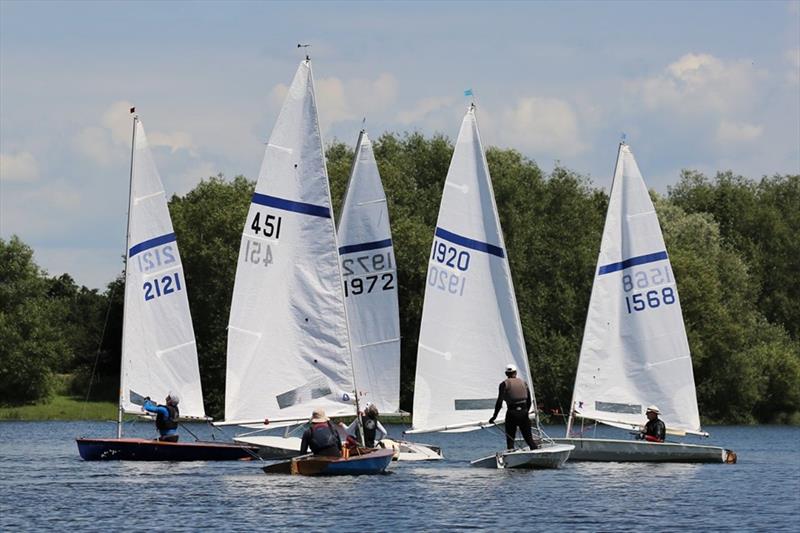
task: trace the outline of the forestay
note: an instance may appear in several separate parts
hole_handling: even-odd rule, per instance
[[[624,142],[620,146],[582,344],[573,398],[573,409],[578,416],[617,423],[641,425],[646,421],[645,410],[649,404],[657,404],[667,428],[700,431],[700,425],[691,360],[675,281],[655,210],[631,150]]]
[[[242,235],[228,329],[228,340],[225,413],[227,421],[267,418],[307,418],[315,407],[324,408],[329,415],[352,413],[353,381],[337,243],[321,137],[319,128],[310,60],[301,63],[293,80],[269,141]]]
[[[505,365],[513,362],[519,369],[519,376],[532,386],[526,353],[503,236],[497,213],[490,176],[481,143],[474,110],[471,106],[463,120],[444,187],[429,263],[417,359],[412,431],[437,430],[454,426],[475,428],[491,416]]]
[[[125,412],[142,413],[141,405],[144,395],[161,402],[170,391],[180,395],[180,412],[183,417],[205,417],[195,341],[187,296],[185,278],[162,183],[148,145],[143,126],[139,120],[135,118],[129,209],[129,227],[126,268],[120,404]]]
[[[344,284],[355,377],[362,403],[371,402],[382,412],[397,412],[399,408],[400,376],[400,336],[396,268],[387,203],[371,143],[366,132],[362,131],[359,137],[338,229],[339,248]]]

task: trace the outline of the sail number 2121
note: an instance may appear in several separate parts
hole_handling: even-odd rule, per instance
[[[144,294],[144,300],[149,301],[162,296],[178,291],[182,290],[179,272],[173,274],[157,277],[149,281],[144,282],[143,286]]]

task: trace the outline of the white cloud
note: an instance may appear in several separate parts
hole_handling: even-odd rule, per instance
[[[399,123],[406,125],[417,124],[423,121],[431,115],[451,107],[455,103],[455,99],[451,97],[433,97],[423,99],[415,103],[412,109],[398,112],[396,118]]]
[[[359,120],[372,114],[385,110],[395,102],[397,97],[397,82],[393,75],[384,72],[374,80],[362,79],[342,80],[335,77],[323,78],[315,80],[317,101],[320,112],[320,126],[323,132],[328,131],[331,125],[339,121],[354,120]],[[277,84],[270,93],[270,103],[273,108],[280,109],[288,91],[288,86],[284,84]]]
[[[751,60],[725,61],[708,54],[700,54],[688,53],[666,67],[661,73],[651,77],[637,80],[630,84],[631,91],[638,96],[648,109],[666,109],[685,114],[709,113],[722,114],[748,107],[758,101],[758,83],[766,74],[755,67]]]
[[[30,152],[25,151],[14,154],[0,154],[0,179],[4,182],[27,183],[39,180],[39,171],[36,159]]]
[[[115,163],[125,153],[119,146],[115,146],[107,129],[95,126],[83,128],[76,136],[73,141],[73,145],[77,152],[87,158],[94,163],[102,167],[106,167]]]
[[[789,64],[789,70],[786,75],[787,81],[792,85],[800,85],[800,47],[788,50],[784,54],[785,59]]]
[[[586,150],[586,145],[581,139],[578,116],[570,104],[562,99],[542,97],[526,97],[518,100],[513,107],[502,110],[500,114],[500,122],[504,125],[496,134],[499,143],[508,145],[525,151],[546,152],[556,157],[573,156]]]
[[[197,152],[192,141],[191,135],[185,132],[181,132],[163,133],[157,131],[147,135],[150,146],[162,146],[167,147],[174,153],[181,149],[185,149],[193,156],[197,156]]]
[[[736,123],[723,120],[717,128],[716,137],[717,142],[721,144],[732,143],[736,143],[752,141],[762,136],[764,128],[760,125],[745,123]]]

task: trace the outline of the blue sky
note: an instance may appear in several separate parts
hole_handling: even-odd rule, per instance
[[[130,145],[129,105],[135,105],[144,123],[168,194],[189,192],[202,178],[215,174],[257,176],[264,148],[285,91],[302,56],[295,43],[310,42],[324,139],[354,143],[363,117],[373,139],[385,131],[441,132],[454,139],[467,103],[463,89],[474,89],[484,144],[518,149],[549,172],[557,161],[608,188],[620,133],[625,132],[649,186],[664,193],[685,167],[712,173],[727,169],[754,178],[776,173],[800,173],[800,1],[727,2],[291,2],[24,2],[0,0],[0,238],[17,234],[34,249],[37,262],[53,275],[68,272],[81,284],[101,288],[122,269]]]

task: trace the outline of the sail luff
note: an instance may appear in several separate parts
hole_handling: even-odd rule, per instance
[[[125,254],[125,258],[123,278],[124,282],[123,291],[123,321],[125,311],[128,306],[129,291],[127,290],[128,278],[128,251],[130,247],[130,226],[132,205],[132,198],[134,163],[134,154],[138,116],[134,114],[132,122],[132,129],[129,182],[128,207],[126,225]],[[117,438],[122,438],[122,420],[124,408],[123,401],[123,392],[125,389],[125,379],[124,366],[121,362],[120,367],[120,374],[118,402]],[[120,355],[126,353],[125,346],[125,335],[122,334]]]

